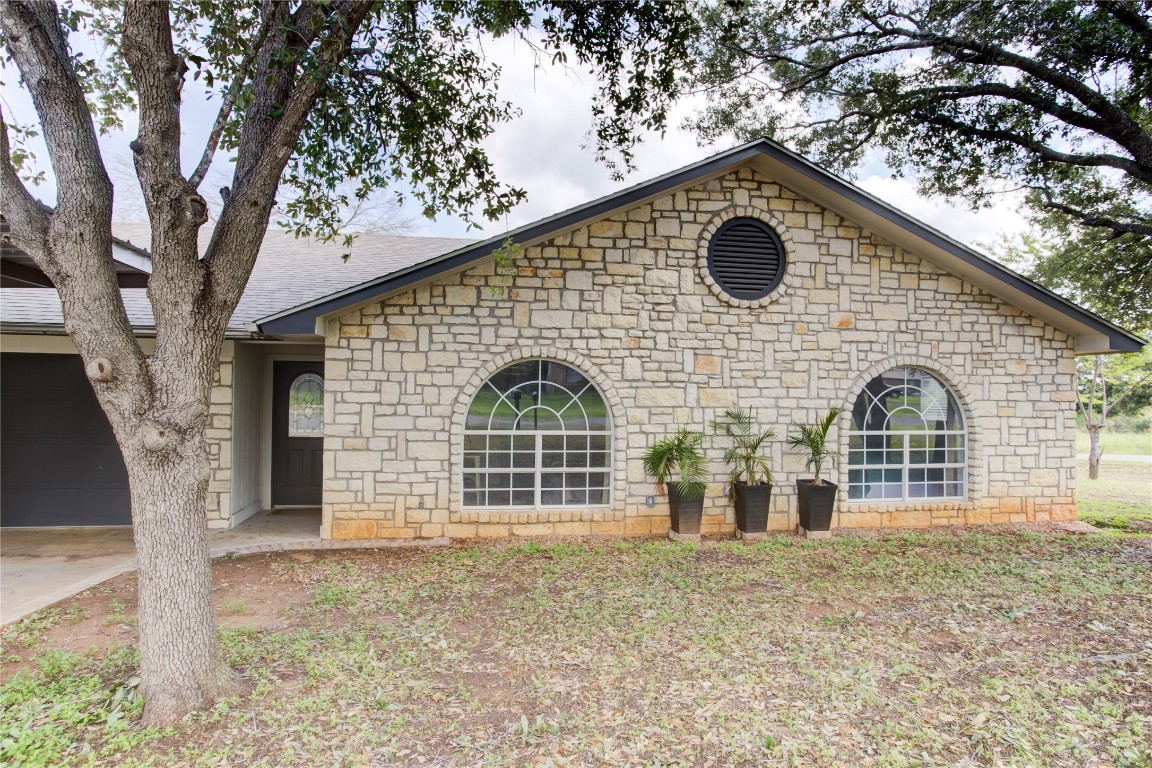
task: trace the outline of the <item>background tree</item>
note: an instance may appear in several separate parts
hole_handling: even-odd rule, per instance
[[[233,689],[235,676],[222,661],[212,613],[204,504],[209,465],[204,435],[210,388],[227,323],[253,267],[280,186],[287,187],[285,211],[300,234],[336,235],[343,200],[337,184],[354,182],[358,199],[401,181],[427,212],[494,219],[524,196],[496,179],[480,142],[515,110],[493,94],[499,69],[483,55],[484,39],[535,30],[534,51],[591,70],[602,84],[593,111],[592,146],[618,173],[629,167],[636,129],[662,127],[693,22],[681,6],[654,0],[630,3],[440,0],[378,3],[364,0],[116,2],[99,0],[84,8],[35,0],[0,2],[2,41],[33,101],[58,190],[54,208],[46,210],[23,185],[26,151],[9,143],[9,125],[0,125],[0,204],[11,224],[11,241],[33,258],[58,289],[66,325],[117,439],[128,471],[139,568],[141,684],[145,724],[167,723]],[[153,269],[147,290],[156,322],[156,353],[146,357],[132,332],[113,272],[111,233],[113,193],[96,132],[120,126],[127,110],[135,110],[140,131],[130,147],[151,226]],[[202,80],[220,99],[208,141],[193,168],[181,168],[181,98],[187,76]],[[236,161],[204,255],[198,258],[197,240],[209,208],[199,189],[219,148]],[[94,33],[103,52],[99,61],[70,47],[71,34]]]
[[[1076,244],[1075,268],[1097,272],[1086,288],[1125,305],[1125,317],[1145,311],[1152,291],[1152,0],[1054,0],[1006,3],[986,0],[800,0],[788,3],[750,2],[704,3],[699,11],[705,31],[696,50],[695,86],[707,92],[709,105],[691,124],[707,140],[731,134],[747,139],[765,135],[780,138],[835,170],[849,172],[871,147],[884,148],[889,167],[917,174],[923,193],[963,197],[975,205],[985,204],[1006,189],[1023,189],[1043,224]]]
[[[1054,291],[1086,306],[1107,319],[1135,328],[1145,338],[1152,337],[1152,295],[1135,291],[1124,293],[1104,289],[1102,285],[1111,269],[1124,270],[1129,268],[1128,263],[1110,264],[1110,247],[1115,241],[1103,243],[1094,251],[1087,242],[1062,238],[1058,226],[1044,230],[1046,236],[1026,235],[1017,242],[1004,242],[994,248],[1001,260]],[[1080,413],[1089,435],[1089,477],[1096,480],[1104,450],[1103,434],[1110,417],[1138,414],[1152,403],[1152,347],[1147,347],[1140,353],[1125,355],[1097,355],[1081,357],[1078,361],[1077,389]]]
[[[1089,468],[1089,479],[1099,478],[1099,466],[1103,451],[1102,433],[1110,415],[1118,411],[1125,402],[1134,405],[1142,401],[1146,407],[1152,394],[1152,348],[1145,348],[1142,353],[1125,355],[1096,355],[1078,360],[1078,375],[1079,408],[1090,437]]]

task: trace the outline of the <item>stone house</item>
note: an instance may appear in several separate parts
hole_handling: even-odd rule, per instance
[[[208,524],[224,528],[271,507],[319,507],[322,536],[343,539],[665,533],[669,525],[666,503],[640,466],[643,449],[680,426],[703,428],[730,407],[743,407],[780,436],[770,449],[776,476],[771,527],[796,527],[795,481],[805,469],[783,442],[790,425],[843,406],[835,437],[844,460],[832,472],[841,489],[835,527],[871,527],[1063,520],[1075,517],[1075,356],[1138,350],[1144,342],[906,215],[774,143],[764,139],[480,243],[414,238],[362,237],[346,270],[320,246],[270,234],[223,351],[209,434],[214,465]],[[5,424],[10,400],[28,411],[29,379],[51,352],[59,380],[77,363],[66,337],[53,336],[53,292],[4,289]],[[4,434],[3,508],[45,498],[35,487],[9,489],[22,467],[9,466],[9,446],[26,455],[40,437],[33,424]],[[704,532],[734,530],[717,447],[711,448],[715,478],[705,508]],[[150,321],[145,299],[133,295],[128,308],[143,337]],[[509,235],[515,244],[511,271],[494,255]],[[47,522],[7,511],[4,526]],[[81,397],[75,385],[55,400]],[[84,524],[74,513],[55,524]]]

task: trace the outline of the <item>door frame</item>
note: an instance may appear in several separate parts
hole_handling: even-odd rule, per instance
[[[325,361],[325,355],[279,354],[272,353],[264,355],[263,372],[263,397],[261,421],[261,503],[264,509],[269,510],[273,509],[272,500],[272,437],[274,416],[273,407],[274,368],[276,362],[319,362],[322,368]],[[325,415],[327,418],[328,402],[327,377],[325,375]],[[278,508],[288,509],[293,507],[282,505]]]

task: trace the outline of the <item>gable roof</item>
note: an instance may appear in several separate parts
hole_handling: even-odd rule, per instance
[[[392,236],[375,234],[359,234],[346,263],[342,258],[346,250],[338,243],[323,243],[271,229],[266,234],[250,279],[227,328],[231,337],[252,337],[251,324],[260,318],[288,307],[318,299],[384,274],[396,272],[472,242],[464,239]],[[0,293],[0,326],[6,331],[30,330],[63,332],[63,320],[58,293],[52,288],[2,288]],[[145,289],[121,289],[130,322],[137,332],[146,335],[154,330],[155,323]],[[139,250],[133,243],[149,243],[149,225],[114,223],[113,230],[124,247]],[[203,249],[210,239],[210,232],[203,231],[199,240]]]
[[[931,227],[915,219],[771,140],[761,138],[659,177],[499,235],[392,271],[355,285],[258,319],[255,323],[263,333],[274,335],[316,334],[319,319],[379,299],[447,273],[462,270],[485,261],[507,239],[526,247],[648,201],[688,188],[748,165],[765,177],[875,233],[889,241],[1075,337],[1077,353],[1126,352],[1139,351],[1144,340],[1065,299]]]

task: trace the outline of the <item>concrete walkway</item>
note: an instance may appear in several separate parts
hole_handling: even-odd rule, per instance
[[[116,576],[136,569],[136,559],[131,527],[104,528],[4,529],[0,534],[0,625],[5,625]],[[290,512],[265,512],[254,516],[234,528],[209,532],[210,556],[292,550],[380,548],[402,546],[442,546],[449,543],[447,537],[414,541],[376,540],[342,541],[319,539],[320,517],[318,511],[310,514],[294,510]]]

